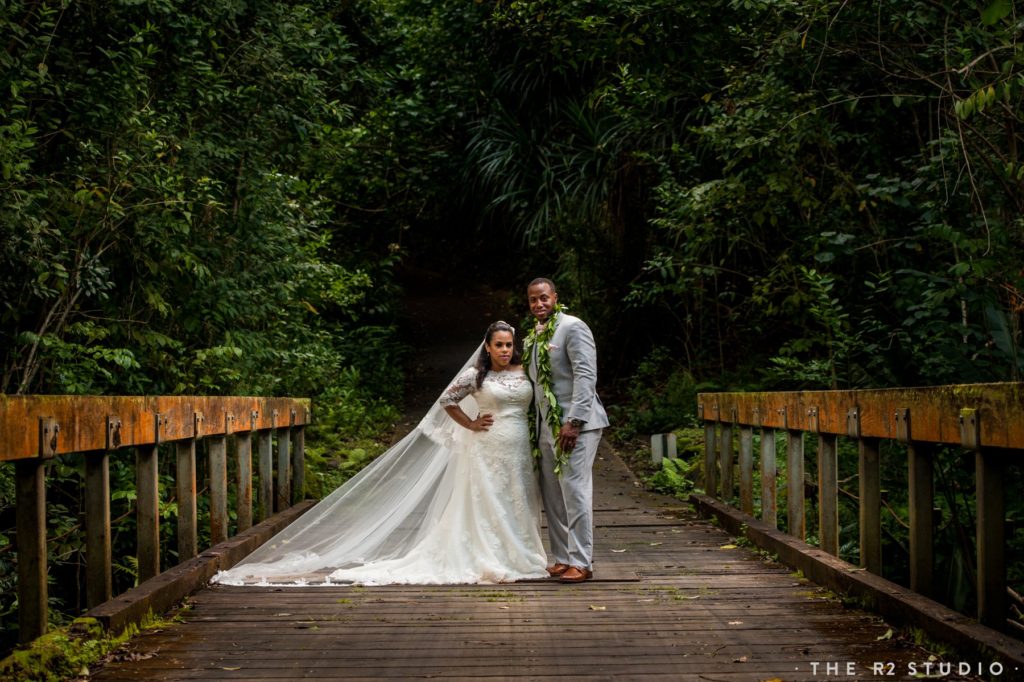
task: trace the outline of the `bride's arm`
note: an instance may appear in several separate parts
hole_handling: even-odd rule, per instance
[[[470,368],[459,376],[443,393],[439,401],[441,405],[452,419],[461,426],[475,432],[488,430],[493,423],[493,416],[488,413],[480,413],[476,419],[471,419],[462,409],[458,403],[476,390],[476,384],[477,370]]]

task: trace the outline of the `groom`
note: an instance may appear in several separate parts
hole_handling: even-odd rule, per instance
[[[546,570],[563,582],[578,583],[592,578],[593,532],[592,469],[602,430],[608,423],[606,412],[596,393],[597,367],[596,348],[591,330],[583,321],[560,310],[556,288],[551,280],[539,277],[529,284],[527,292],[530,311],[538,323],[527,339],[527,359],[529,375],[533,382],[537,419],[532,427],[538,430],[538,442],[541,455],[541,488],[554,564]]]

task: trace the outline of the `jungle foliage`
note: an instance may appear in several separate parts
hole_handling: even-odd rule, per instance
[[[615,414],[629,435],[686,425],[698,390],[866,387],[1021,379],[1024,309],[1024,209],[1022,20],[1013,0],[873,2],[770,0],[485,0],[445,3],[422,0],[209,0],[0,0],[0,391],[7,393],[243,393],[308,395],[330,407],[319,413],[325,464],[341,452],[363,460],[374,434],[389,423],[402,387],[395,321],[398,267],[411,261],[511,289],[539,273],[555,278],[566,302],[592,324],[602,351],[602,376],[626,406]],[[74,576],[82,557],[76,536],[78,464],[53,465],[55,558]],[[0,469],[0,582],[10,588],[12,495],[8,467]],[[131,476],[113,472],[127,516]],[[81,606],[74,593],[58,596],[69,613]],[[319,480],[327,487],[345,475],[343,466]],[[14,606],[7,597],[0,604],[6,628]],[[337,441],[336,424],[361,442]]]

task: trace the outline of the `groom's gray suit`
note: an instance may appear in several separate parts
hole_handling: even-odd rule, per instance
[[[596,392],[597,370],[596,348],[591,330],[581,319],[559,312],[552,320],[556,326],[549,345],[552,390],[562,410],[562,424],[574,419],[585,421],[570,458],[560,477],[553,472],[555,438],[546,420],[549,406],[542,389],[536,385],[537,347],[532,348],[533,356],[529,365],[530,378],[534,381],[534,393],[538,416],[539,443],[541,454],[541,488],[554,562],[592,570],[593,540],[593,498],[592,469],[602,429],[608,425],[607,414]]]

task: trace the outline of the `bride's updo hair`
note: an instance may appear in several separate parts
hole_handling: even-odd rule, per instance
[[[476,380],[477,388],[481,387],[486,376],[491,369],[491,362],[490,357],[487,351],[487,345],[491,344],[495,332],[502,331],[511,333],[513,337],[513,344],[512,357],[510,363],[512,365],[521,365],[521,354],[516,339],[515,328],[503,320],[500,320],[490,324],[485,333],[484,344],[481,348],[476,364],[478,371]]]

